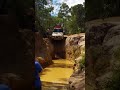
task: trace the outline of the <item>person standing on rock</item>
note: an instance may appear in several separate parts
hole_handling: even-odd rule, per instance
[[[41,86],[41,82],[39,73],[42,71],[42,67],[40,63],[36,60],[35,61],[35,90],[42,90]]]

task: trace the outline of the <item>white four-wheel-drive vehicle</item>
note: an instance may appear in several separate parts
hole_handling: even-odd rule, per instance
[[[56,40],[60,40],[64,38],[64,32],[61,26],[62,25],[58,25],[56,26],[55,26],[53,31],[52,34],[52,39]]]

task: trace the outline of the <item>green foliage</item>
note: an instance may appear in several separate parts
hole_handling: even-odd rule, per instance
[[[71,12],[72,16],[76,16],[76,21],[79,27],[80,29],[80,27],[84,27],[84,23],[85,15],[85,10],[83,5],[81,4],[77,4],[79,5],[76,5],[71,8]]]
[[[84,32],[84,16],[85,12],[84,10],[84,6],[81,4],[76,5],[71,8],[69,8],[69,7],[66,3],[62,3],[59,11],[58,16],[51,16],[51,12],[53,9],[53,7],[47,7],[46,9],[45,5],[47,5],[46,1],[44,0],[36,0],[35,4],[36,8],[35,7],[36,13],[36,19],[35,17],[36,28],[42,32],[42,33],[46,33],[45,32],[49,27],[52,30],[56,24],[62,24],[64,29],[67,35],[68,34],[73,34],[77,33]]]
[[[37,30],[42,31],[40,32],[44,34],[47,29],[50,28],[51,23],[52,19],[51,21],[52,18],[50,12],[51,14],[51,12],[54,8],[51,6],[47,7],[44,5],[47,5],[47,1],[45,0],[36,0],[35,3],[35,8],[36,12],[35,17],[36,29],[39,29]]]
[[[68,14],[70,14],[70,10],[68,5],[66,3],[62,3],[62,6],[61,4],[60,9],[58,14],[58,18],[62,18],[61,19],[62,22],[59,23],[63,24],[63,28],[66,30],[66,34],[68,31],[66,29],[67,27],[67,23],[69,19],[70,15]]]
[[[60,18],[68,19],[66,18],[69,17],[69,7],[66,3],[62,3],[62,4],[59,11],[58,16]]]
[[[56,24],[61,24],[63,22],[62,18],[60,18],[56,16],[52,16],[51,19],[52,17],[51,21],[52,19],[51,23],[52,21],[50,28],[53,29]]]
[[[120,4],[120,0],[87,0],[85,1],[86,15],[86,20],[90,20],[97,19],[101,18],[102,19],[112,16],[119,16],[120,14],[119,9],[120,11],[120,6],[119,8]]]
[[[83,5],[81,4],[77,4],[79,5],[76,5],[72,7],[71,6],[70,12],[71,10],[71,17],[70,17],[68,26],[70,31],[68,31],[72,34],[83,32],[85,32],[84,26],[85,16],[85,10]]]
[[[62,23],[64,24],[64,28],[67,34],[74,34],[82,32],[85,32],[84,27],[85,12],[84,6],[81,4],[76,5],[70,8],[68,6],[66,3],[63,3],[60,8],[60,10],[58,14],[58,17],[62,19],[64,21]]]
[[[67,25],[68,33],[71,34],[80,33],[79,28],[78,30],[78,25],[76,21],[76,16],[72,16],[70,21],[68,21]]]
[[[54,8],[51,6],[53,5],[45,6],[48,5],[47,0],[35,0],[35,11],[34,8],[34,1],[32,0],[16,0],[18,1],[10,0],[0,0],[0,8],[9,8],[9,10],[12,14],[16,15],[16,16],[18,23],[19,28],[27,28],[32,29],[32,26],[34,26],[34,22],[35,20],[35,25],[36,29],[42,32],[42,33],[46,33],[45,32],[48,28],[53,29],[54,26],[59,23],[63,25],[64,30],[66,30],[66,33],[70,34],[79,33],[85,29],[83,29],[84,23],[83,25],[84,19],[84,8],[82,4],[80,4],[76,5],[71,8],[69,8],[69,7],[66,3],[62,3],[58,14],[58,17],[52,16],[51,17],[51,12]],[[35,18],[34,16],[35,14]]]
[[[85,53],[84,55],[83,53],[82,58],[79,63],[80,63],[80,67],[85,68]]]

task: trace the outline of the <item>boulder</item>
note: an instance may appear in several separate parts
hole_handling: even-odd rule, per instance
[[[69,80],[69,86],[68,84],[69,90],[85,90],[85,72],[83,72],[81,73],[72,75]]]
[[[95,26],[93,26],[86,31],[86,64],[86,84],[90,87],[94,89],[100,90],[104,90],[109,89],[114,87],[115,89],[117,86],[118,85],[114,82],[117,82],[117,80],[115,81],[113,80],[113,76],[117,77],[116,74],[116,69],[119,73],[120,69],[120,50],[120,25],[117,24],[117,25],[110,23],[105,23]],[[88,88],[85,90],[89,90],[89,88]]]

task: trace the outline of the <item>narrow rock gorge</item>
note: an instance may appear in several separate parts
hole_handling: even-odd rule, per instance
[[[67,37],[63,39],[65,40],[52,40],[47,38],[43,38],[41,37],[42,40],[37,39],[39,40],[37,41],[36,39],[36,53],[39,53],[35,55],[43,57],[46,61],[45,63],[49,62],[50,63],[46,65],[46,67],[50,67],[48,66],[51,65],[52,59],[56,59],[59,60],[63,59],[66,60],[62,62],[64,62],[68,60],[73,63],[74,63],[73,70],[74,71],[72,75],[71,76],[68,81],[69,85],[68,86],[68,90],[84,90],[85,88],[85,34],[83,33],[79,33],[81,34],[77,34],[66,36]],[[44,57],[48,57],[48,59],[46,58]],[[45,65],[44,63],[43,66]],[[47,53],[46,51],[47,49]],[[39,37],[40,39],[40,36]]]

